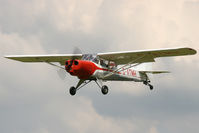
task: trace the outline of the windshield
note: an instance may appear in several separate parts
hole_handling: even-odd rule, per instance
[[[82,56],[82,60],[88,60],[94,62],[98,64],[99,60],[97,56],[98,55],[90,54],[85,54]]]
[[[94,62],[101,65],[101,66],[111,69],[115,69],[116,68],[116,64],[112,61],[105,60],[103,59],[99,59],[99,57],[95,54],[85,54],[82,56],[82,60],[86,60]]]

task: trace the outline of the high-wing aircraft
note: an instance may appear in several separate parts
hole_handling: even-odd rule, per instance
[[[197,53],[194,49],[186,47],[179,48],[173,48],[161,49],[145,50],[133,51],[113,52],[93,54],[59,54],[37,55],[13,55],[5,56],[5,58],[11,59],[24,62],[40,62],[47,63],[65,70],[71,75],[79,78],[79,81],[75,87],[74,86],[69,89],[69,91],[72,96],[76,94],[77,90],[78,90],[90,82],[94,80],[99,87],[100,87],[102,94],[106,95],[108,92],[108,87],[102,83],[105,81],[130,81],[141,82],[146,85],[152,90],[153,86],[150,84],[150,80],[147,74],[153,74],[168,73],[168,71],[146,71],[142,70],[136,71],[133,67],[137,66],[143,63],[150,62],[155,62],[155,58],[165,57],[178,56],[193,55]],[[61,65],[57,65],[58,62]]]

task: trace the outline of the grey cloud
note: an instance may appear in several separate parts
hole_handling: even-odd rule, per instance
[[[172,71],[170,74],[155,76],[152,82],[155,86],[155,90],[150,92],[146,86],[135,83],[122,84],[113,82],[107,83],[110,87],[110,94],[107,96],[102,96],[98,87],[93,83],[81,89],[75,97],[71,97],[68,93],[68,88],[76,83],[77,79],[68,75],[64,82],[59,79],[56,73],[56,68],[42,64],[26,64],[1,58],[0,73],[0,129],[4,132],[42,132],[132,132],[195,132],[199,130],[197,124],[199,120],[198,115],[199,108],[198,101],[198,85],[197,81],[198,77],[197,71],[199,70],[198,55],[193,56],[161,59],[157,60],[155,68],[160,70],[164,69]],[[96,1],[94,2],[89,0],[85,2],[75,1],[57,1],[53,0],[49,1],[42,0],[30,1],[23,0],[13,1],[6,1],[0,0],[0,56],[7,54],[34,54],[57,53],[72,53],[73,45],[78,46],[85,53],[116,51],[179,46],[186,44],[190,47],[198,49],[198,16],[197,18],[198,5],[198,1],[154,1],[156,2],[122,0]]]

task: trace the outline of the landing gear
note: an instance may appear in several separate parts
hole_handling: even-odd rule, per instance
[[[150,81],[144,81],[143,84],[148,85],[151,91],[152,89],[153,91],[153,85],[149,84]]]
[[[76,88],[75,87],[71,87],[69,91],[72,96],[74,96],[76,93]]]
[[[101,89],[102,94],[106,95],[108,92],[108,87],[105,85],[103,85]]]
[[[77,90],[78,90],[87,84],[93,80],[91,80],[87,81],[82,79],[80,79],[76,87],[72,86],[69,90],[69,93],[73,96],[76,94]],[[97,79],[95,81],[97,85],[98,85],[101,90],[102,94],[106,95],[106,93],[107,95],[109,90],[108,87],[105,85],[103,85],[101,80]]]
[[[102,84],[102,80],[98,79],[95,80],[95,81],[97,85],[98,85],[101,90],[102,94],[105,95],[108,93],[108,87],[107,86]]]
[[[150,90],[153,90],[153,86],[150,84],[149,83]]]
[[[91,82],[91,80],[87,81],[82,79],[80,79],[76,87],[72,86],[69,90],[69,93],[73,96],[76,94],[77,90],[78,90],[90,82]]]

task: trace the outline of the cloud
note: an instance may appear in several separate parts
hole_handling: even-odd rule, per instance
[[[39,41],[39,39],[33,36],[26,37],[24,38],[22,37],[18,34],[17,33],[5,34],[1,32],[0,31],[0,35],[1,41],[0,39],[1,49],[1,55],[8,54],[28,54],[41,53],[45,54],[45,52],[42,47]]]
[[[66,1],[58,2],[54,0],[52,0],[49,5],[50,5],[54,8],[48,8],[47,11],[48,12],[52,15],[53,22],[56,26],[57,29],[63,32],[72,31],[77,31],[87,33],[92,33],[94,32],[93,28],[95,25],[95,24],[97,17],[97,13],[102,1],[103,0],[91,1],[93,0],[79,1],[78,0],[72,1]]]
[[[78,91],[78,93],[75,97],[71,97],[68,93],[68,88],[77,82],[76,78],[69,76],[63,82],[58,77],[56,73],[57,69],[45,64],[26,64],[1,58],[0,73],[0,127],[3,132],[39,132],[43,133],[60,132],[140,132],[149,132],[153,133],[162,132],[185,132],[198,130],[197,124],[199,120],[198,115],[198,89],[197,84],[199,65],[198,55],[193,56],[159,59],[154,65],[154,69],[161,70],[168,70],[172,72],[171,74],[160,75],[154,76],[152,82],[155,87],[154,91],[150,91],[147,87],[142,84],[129,82],[110,82],[106,83],[110,89],[110,93],[106,96],[102,96],[99,88],[93,83]],[[106,1],[100,0],[95,1],[89,0],[84,1],[72,0],[63,0],[59,1],[51,0],[36,0],[32,1],[20,0],[14,1],[8,0],[6,1],[0,0],[0,55],[15,54],[39,54],[62,53],[71,53],[74,45],[83,49],[83,53],[89,53],[156,48],[186,46],[194,48],[198,50],[198,24],[199,20],[197,16],[198,10],[198,1],[194,0],[181,0],[169,1],[162,0],[150,1],[110,0]]]
[[[157,129],[155,127],[151,127],[149,133],[158,133]]]

